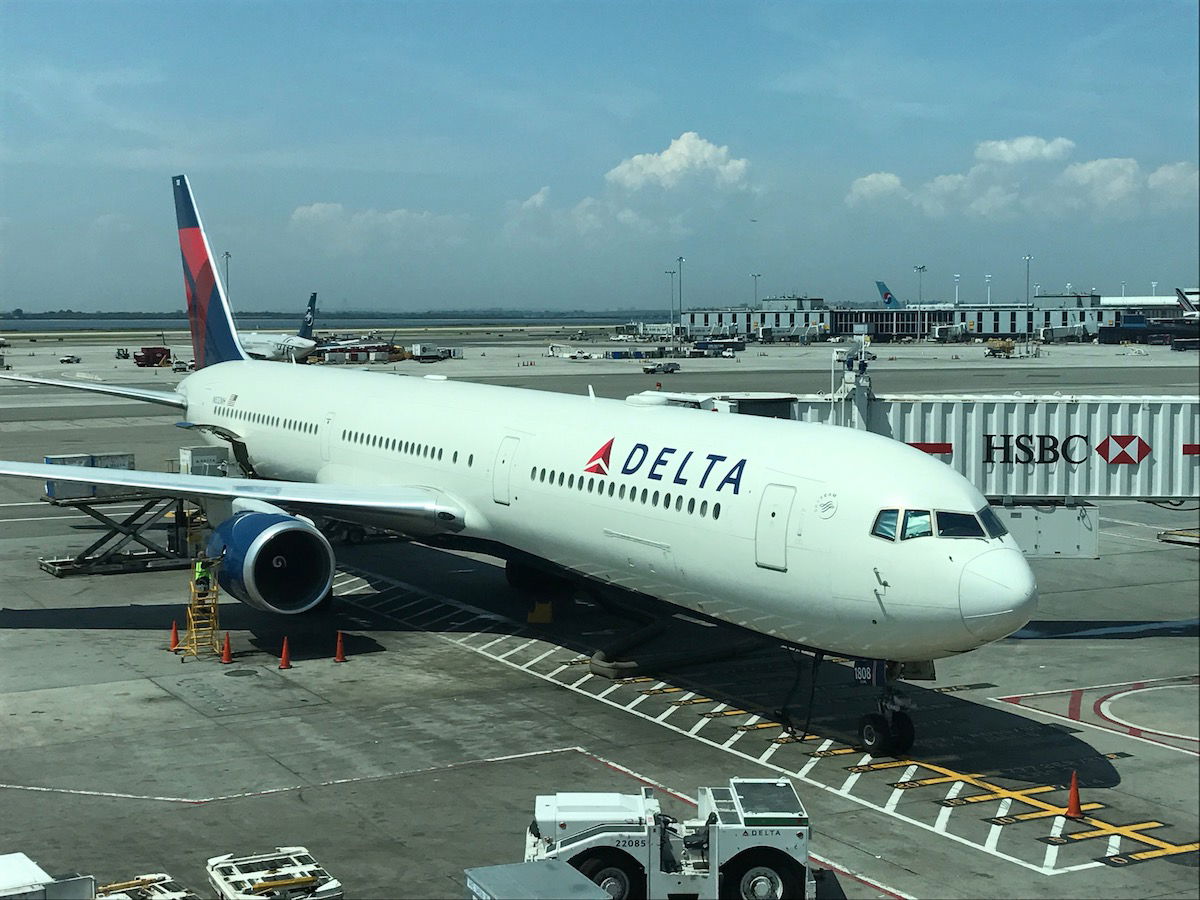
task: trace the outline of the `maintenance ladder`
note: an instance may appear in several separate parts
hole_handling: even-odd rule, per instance
[[[219,586],[217,575],[220,559],[207,560],[208,579],[206,584],[200,586],[194,576],[189,582],[190,599],[187,611],[187,630],[185,638],[175,650],[180,654],[198,657],[202,651],[220,655],[221,649],[219,638]]]

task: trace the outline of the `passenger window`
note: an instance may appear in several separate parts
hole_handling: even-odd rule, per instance
[[[991,538],[999,538],[1009,533],[1007,528],[990,506],[986,506],[977,513],[979,517]]]
[[[902,538],[904,540],[932,535],[932,529],[931,516],[929,510],[907,510],[905,514]]]
[[[936,514],[939,537],[958,538],[985,538],[984,530],[974,515],[967,513],[959,513],[938,511]]]
[[[898,509],[886,509],[879,512],[870,533],[889,541],[895,541],[898,518]]]

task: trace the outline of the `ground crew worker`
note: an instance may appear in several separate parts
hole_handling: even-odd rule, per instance
[[[194,569],[194,581],[197,592],[206,592],[210,589],[211,583],[211,566],[212,560],[205,557],[199,557],[195,560]]]

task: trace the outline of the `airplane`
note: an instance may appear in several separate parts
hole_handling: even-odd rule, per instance
[[[876,281],[877,288],[881,296],[885,308],[896,309],[900,309],[906,306],[905,302],[896,298],[883,281]]]
[[[872,754],[903,753],[913,744],[914,728],[892,683],[900,668],[875,661],[921,664],[973,650],[1023,628],[1036,610],[1037,587],[1024,555],[980,492],[953,469],[902,442],[845,427],[731,415],[714,416],[661,405],[638,394],[624,401],[449,380],[439,375],[400,378],[322,367],[268,365],[244,353],[186,175],[172,179],[196,369],[170,391],[3,375],[8,379],[139,399],[180,410],[186,427],[211,444],[230,444],[247,477],[221,477],[0,461],[0,475],[139,488],[203,503],[214,528],[206,553],[223,556],[218,577],[226,593],[260,611],[296,616],[330,603],[335,551],[309,518],[314,514],[395,531],[436,547],[479,550],[504,559],[507,578],[517,588],[569,582],[598,589],[615,586],[819,652],[872,661],[872,671],[885,669],[876,710],[859,720],[859,738]]]
[[[238,333],[238,340],[243,349],[251,358],[275,361],[287,360],[298,361],[310,355],[317,346],[317,342],[311,338],[316,311],[317,293],[313,292],[310,297],[303,321],[296,335],[276,333]]]
[[[1178,301],[1183,310],[1181,317],[1186,320],[1191,320],[1200,319],[1200,309],[1197,305],[1197,299],[1200,298],[1200,290],[1193,289],[1187,290],[1176,288],[1176,292]]]

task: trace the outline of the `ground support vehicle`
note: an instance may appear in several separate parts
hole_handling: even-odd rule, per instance
[[[809,818],[791,782],[785,779],[731,779],[727,787],[703,787],[699,789],[697,819],[681,822],[663,813],[651,787],[636,795],[609,793],[563,793],[537,796],[535,817],[527,832],[525,860],[564,859],[619,900],[674,897],[721,898],[798,898],[815,895],[815,883],[808,862],[810,831]]]
[[[679,372],[681,367],[679,363],[671,362],[662,362],[658,363],[648,363],[643,365],[643,372],[646,374],[673,374]]]
[[[209,883],[220,900],[323,900],[341,900],[344,896],[342,885],[325,870],[303,846],[278,847],[272,852],[238,857],[231,853],[208,859],[206,866]]]

